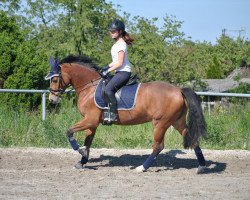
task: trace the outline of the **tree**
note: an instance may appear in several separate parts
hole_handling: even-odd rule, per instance
[[[17,54],[15,62],[16,67],[11,75],[9,75],[4,84],[4,88],[27,89],[44,89],[48,88],[48,82],[44,80],[44,76],[47,72],[48,61],[45,53],[36,49],[38,45],[38,40],[33,40],[31,41],[26,41],[21,44],[16,50]],[[41,102],[41,96],[38,94],[18,94],[8,93],[2,97],[6,104],[19,107],[27,108],[31,110],[35,109]]]
[[[102,0],[88,0],[84,1],[76,0],[72,1],[62,0],[53,0],[54,3],[58,9],[58,12],[62,12],[57,16],[59,16],[55,26],[54,27],[57,41],[56,46],[60,54],[65,56],[69,54],[79,54],[77,55],[85,54],[91,57],[95,60],[102,63],[108,64],[111,61],[107,59],[109,55],[109,48],[111,44],[108,37],[107,32],[107,28],[108,24],[113,20],[111,19],[118,17],[115,10],[112,8],[112,4],[106,2]]]
[[[39,0],[35,1],[31,0],[24,1],[16,0],[10,0],[8,1],[1,1],[0,6],[0,32],[0,87],[11,88],[34,89],[43,89],[48,88],[49,83],[43,80],[49,69],[49,56],[57,54],[59,59],[61,59],[70,54],[84,54],[90,57],[100,65],[105,65],[111,61],[110,50],[112,45],[112,41],[107,33],[107,25],[115,18],[119,18],[124,20],[128,31],[135,40],[132,46],[129,47],[129,57],[133,67],[133,71],[138,73],[142,82],[157,80],[168,81],[175,84],[182,84],[187,81],[196,80],[209,77],[218,77],[222,78],[235,68],[242,65],[249,66],[250,62],[250,42],[239,38],[236,40],[222,35],[218,40],[216,45],[206,42],[192,41],[186,38],[185,34],[181,30],[183,22],[176,19],[176,17],[167,15],[164,19],[164,25],[160,28],[155,25],[159,18],[148,19],[138,16],[131,19],[129,13],[124,13],[123,17],[119,16],[112,3],[108,3],[104,0]],[[6,96],[5,101],[18,106],[24,106],[30,109],[36,108],[40,103],[40,95],[31,96],[27,95],[13,95]]]
[[[164,40],[166,40],[168,44],[177,44],[175,45],[182,44],[183,39],[185,35],[183,31],[182,33],[180,30],[182,26],[183,22],[184,21],[181,21],[177,20],[175,16],[171,15],[166,15],[164,19],[163,17],[164,23],[161,34],[163,36]]]
[[[12,19],[20,19],[19,24],[12,30],[20,31],[22,38],[22,42],[19,46],[15,46],[15,48],[10,47],[6,55],[11,57],[12,50],[15,49],[14,59],[7,63],[0,66],[7,66],[5,71],[1,69],[1,74],[4,74],[5,82],[3,87],[7,88],[36,89],[43,89],[47,88],[49,83],[44,81],[44,77],[49,68],[48,60],[49,56],[54,55],[57,51],[60,59],[70,54],[86,54],[93,57],[98,61],[102,62],[111,56],[102,56],[109,54],[110,49],[106,50],[107,46],[103,41],[107,41],[111,45],[106,29],[108,24],[111,20],[108,15],[117,16],[112,8],[111,4],[108,4],[101,0],[78,1],[51,1],[41,0],[35,1],[27,0],[27,7],[23,8],[26,14],[25,16],[19,16],[13,15],[9,18],[6,14],[3,19],[2,23]],[[6,94],[3,99],[7,104],[22,106],[32,109],[36,108],[40,103],[40,95]],[[7,34],[2,34],[6,42],[1,44],[2,50],[8,46],[8,42],[17,41],[15,37],[20,36],[15,32],[10,30]],[[2,54],[1,63],[11,60],[2,57],[6,54]],[[13,34],[13,38],[6,37],[9,33]],[[70,9],[63,13],[63,8]]]
[[[222,78],[221,67],[220,63],[219,62],[217,57],[216,56],[213,58],[213,62],[209,67],[207,71],[207,78],[212,79],[218,79]]]
[[[158,28],[155,24],[159,18],[154,18],[151,20],[138,16],[133,19],[134,23],[130,27],[133,34],[135,38],[135,43],[130,50],[130,57],[133,64],[137,72],[141,75],[141,79],[144,83],[145,81],[160,80],[166,80],[171,82],[175,82],[179,79],[174,75],[176,71],[180,71],[180,62],[181,58],[176,58],[176,56],[182,56],[179,52],[181,51],[184,40],[184,33],[179,31],[181,27],[182,22],[178,21],[172,16],[167,16],[164,19],[165,23],[162,28]]]
[[[217,40],[218,44],[213,48],[220,59],[222,67],[222,73],[226,76],[233,70],[241,65],[241,63],[245,61],[250,63],[250,47],[249,42],[239,38],[235,40],[227,36],[223,35]]]
[[[0,63],[0,88],[4,87],[3,86],[4,81],[8,78],[8,76],[12,74],[16,66],[15,63],[17,55],[17,48],[21,45],[24,40],[22,33],[19,27],[16,22],[16,18],[14,17],[8,17],[5,11],[0,11]]]

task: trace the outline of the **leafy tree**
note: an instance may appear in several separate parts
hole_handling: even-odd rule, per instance
[[[47,65],[46,56],[44,52],[40,52],[36,49],[38,42],[36,39],[31,41],[26,41],[21,44],[17,49],[17,56],[15,61],[15,65],[18,66],[14,70],[13,74],[8,77],[4,84],[4,88],[28,89],[43,89],[48,88],[48,82],[44,80],[44,75],[47,71]],[[3,97],[7,104],[27,108],[31,110],[37,107],[41,102],[41,98],[40,94],[16,94],[8,93]]]
[[[177,20],[175,16],[171,15],[166,15],[164,19],[163,17],[164,23],[161,34],[166,41],[170,44],[174,44],[179,45],[177,44],[182,44],[183,39],[185,35],[183,31],[182,33],[180,30],[182,26],[183,22],[184,21],[181,21]]]
[[[137,72],[141,75],[141,79],[144,83],[145,81],[160,80],[166,80],[171,82],[175,82],[179,78],[175,77],[176,72],[181,70],[180,62],[178,60],[182,59],[178,57],[176,60],[176,56],[182,57],[181,50],[181,46],[184,40],[184,33],[180,32],[179,29],[182,23],[173,17],[173,19],[169,16],[164,17],[165,24],[160,30],[155,24],[159,18],[154,18],[151,20],[138,16],[133,18],[134,24],[131,25],[131,30],[135,38],[135,43],[130,50],[130,57],[133,64]]]
[[[5,11],[0,11],[0,62],[0,88],[4,86],[3,85],[4,81],[8,78],[8,76],[12,74],[15,67],[17,67],[15,64],[16,56],[17,58],[17,53],[16,49],[20,46],[24,39],[20,29],[17,24],[16,21],[15,17],[8,17]]]
[[[217,55],[220,59],[222,67],[222,73],[226,76],[233,70],[241,65],[242,62],[245,61],[249,62],[250,56],[250,47],[249,42],[243,40],[239,38],[235,40],[229,37],[223,35],[217,40],[218,44],[214,47],[214,51],[215,49]]]
[[[152,80],[161,79],[161,73],[160,68],[163,66],[164,62],[165,47],[162,45],[164,42],[163,37],[159,34],[159,30],[156,26],[155,23],[158,19],[149,20],[139,17],[135,17],[134,19],[137,23],[131,26],[131,32],[134,37],[135,41],[133,45],[129,50],[130,59],[137,73],[141,74],[141,81],[148,81]]]
[[[78,0],[70,1],[58,1],[54,0],[55,4],[60,7],[63,12],[60,16],[57,22],[58,30],[62,35],[62,39],[58,46],[60,51],[64,52],[64,56],[67,54],[85,54],[91,57],[95,60],[101,63],[106,64],[111,61],[106,58],[110,58],[110,48],[111,44],[109,38],[107,34],[107,27],[110,22],[114,18],[118,17],[115,10],[112,8],[112,4],[106,2],[102,0],[92,0],[82,1]]]
[[[103,40],[110,43],[106,28],[108,23],[112,20],[106,15],[109,13],[115,17],[117,16],[111,5],[100,0],[84,1],[47,1],[43,0],[33,1],[27,0],[27,7],[24,8],[26,15],[22,17],[14,15],[9,18],[6,14],[1,23],[5,23],[9,19],[19,19],[19,27],[15,23],[16,30],[20,30],[22,38],[22,42],[18,47],[12,48],[5,55],[10,57],[11,50],[15,49],[14,59],[7,65],[0,65],[10,67],[5,70],[0,70],[6,80],[3,87],[8,88],[37,89],[43,89],[48,87],[48,82],[44,82],[44,76],[48,70],[48,59],[50,55],[54,55],[56,50],[61,58],[69,54],[80,54],[84,53],[88,55],[95,55],[96,60],[101,62],[105,61],[104,57],[99,55],[105,54],[102,51],[107,48]],[[16,94],[6,94],[2,99],[11,105],[26,107],[30,109],[36,108],[40,103],[40,95]],[[5,39],[6,43],[1,43],[3,50],[8,44],[14,40],[19,41],[14,38]],[[64,8],[71,9],[69,12],[59,13]],[[71,13],[70,21],[65,13]],[[2,63],[9,60],[5,58],[1,58]],[[15,36],[19,36],[13,31],[8,31]],[[110,47],[106,52],[110,55]],[[2,36],[10,34],[8,33]]]
[[[183,22],[178,20],[173,16],[166,15],[164,19],[164,25],[160,28],[155,25],[159,18],[148,19],[138,16],[130,18],[130,14],[124,13],[123,18],[117,14],[117,10],[112,3],[108,3],[104,0],[39,0],[35,1],[31,0],[24,1],[16,0],[0,1],[0,4],[0,42],[0,87],[10,88],[41,89],[47,88],[49,83],[43,79],[49,68],[48,60],[51,55],[57,54],[60,59],[70,54],[85,54],[93,59],[100,65],[105,65],[111,61],[110,50],[112,45],[112,41],[107,33],[107,25],[115,18],[120,18],[124,20],[128,31],[135,39],[135,43],[129,47],[129,55],[134,71],[138,73],[142,82],[157,80],[162,80],[171,82],[175,84],[182,84],[187,81],[198,80],[209,77],[216,78],[223,78],[235,68],[241,66],[250,66],[250,42],[239,38],[235,40],[225,36],[221,36],[218,40],[216,45],[207,42],[191,41],[181,30]],[[40,95],[14,94],[6,94],[4,99],[2,94],[1,99],[13,105],[22,106],[32,109],[37,107],[40,103]]]
[[[9,11],[8,12],[9,14],[13,14],[14,13],[20,9],[20,4],[21,0],[1,0],[0,2],[0,6],[1,10]]]
[[[221,67],[217,57],[214,57],[213,60],[213,62],[209,67],[207,71],[207,78],[212,79],[220,79],[222,77],[221,72]]]

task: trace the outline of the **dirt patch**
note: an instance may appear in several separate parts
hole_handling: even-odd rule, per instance
[[[27,148],[0,148],[0,199],[91,199],[193,199],[226,199],[230,200],[237,199],[249,199],[250,195],[250,151],[219,151],[203,150],[207,163],[208,169],[206,174],[196,175],[197,162],[193,151],[179,150],[165,150],[159,155],[155,164],[147,172],[141,173],[136,173],[134,167],[142,164],[152,150],[128,150],[106,149],[92,149],[89,162],[83,170],[74,170],[74,166],[81,156],[72,150],[68,149],[49,149]]]

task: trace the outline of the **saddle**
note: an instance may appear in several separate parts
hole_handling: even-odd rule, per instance
[[[107,85],[108,81],[112,79],[114,75],[109,75],[107,79],[102,79],[102,80],[104,84],[102,84],[102,88],[101,93],[102,98],[107,102],[106,99],[107,98],[104,91],[105,91],[105,86]],[[133,84],[139,83],[137,74],[133,74],[135,75],[132,75],[128,81],[123,87],[126,86],[135,85]],[[122,88],[119,90],[116,92],[118,93]],[[117,97],[117,96],[116,94],[116,99]]]
[[[117,102],[117,110],[130,110],[134,108],[136,101],[137,95],[139,88],[140,84],[138,80],[136,73],[135,75],[131,76],[131,77],[127,83],[121,88],[115,94]],[[94,98],[96,106],[103,110],[103,115],[107,115],[103,117],[105,118],[110,114],[108,104],[107,106],[106,102],[109,102],[105,99],[108,98],[105,94],[105,87],[107,83],[109,80],[102,79],[98,84],[98,85],[96,89]],[[109,79],[113,78],[112,77],[112,76],[108,78]],[[111,125],[109,124],[104,124],[107,125]]]

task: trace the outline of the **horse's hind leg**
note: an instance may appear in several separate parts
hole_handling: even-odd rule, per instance
[[[205,159],[203,155],[202,151],[199,146],[198,143],[197,145],[194,149],[197,159],[199,163],[199,165],[197,170],[197,174],[204,173],[206,168],[206,164]]]
[[[194,148],[195,154],[197,158],[199,165],[197,171],[198,175],[200,173],[203,173],[205,169],[205,159],[202,152],[201,147],[200,149],[199,144],[197,144]],[[177,129],[180,134],[184,137],[185,137],[187,133],[188,135],[188,129],[186,123],[186,118],[184,114],[182,117],[173,124],[174,128]]]
[[[154,123],[155,128],[154,129],[154,138],[153,151],[149,156],[145,162],[144,161],[143,165],[137,167],[136,170],[138,172],[143,172],[147,170],[153,163],[159,154],[164,148],[164,139],[165,133],[167,129],[170,126],[165,125],[161,126],[160,124],[156,123]]]

